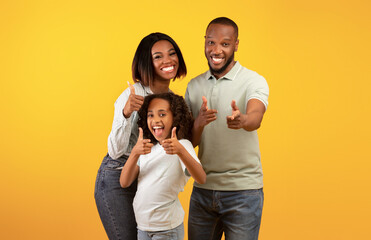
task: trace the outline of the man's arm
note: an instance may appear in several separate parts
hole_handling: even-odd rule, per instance
[[[265,106],[260,100],[256,99],[250,99],[247,104],[246,110],[246,114],[242,114],[236,105],[235,101],[233,99],[231,104],[232,110],[232,114],[231,116],[227,116],[227,122],[228,128],[234,129],[238,129],[242,128],[246,130],[247,131],[252,131],[256,130],[260,127],[265,111]]]
[[[213,109],[208,109],[207,104],[207,99],[203,95],[202,100],[203,102],[200,109],[199,113],[194,122],[194,124],[192,130],[192,143],[195,148],[200,143],[201,139],[201,137],[204,127],[211,122],[216,120],[216,118],[217,110]]]

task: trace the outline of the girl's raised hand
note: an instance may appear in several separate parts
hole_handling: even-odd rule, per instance
[[[132,150],[133,153],[139,155],[144,155],[150,153],[153,146],[150,139],[143,139],[143,132],[142,128],[139,128],[139,134],[138,139],[136,144]]]
[[[144,101],[144,97],[139,95],[136,95],[134,86],[132,85],[128,82],[128,83],[130,90],[130,94],[128,99],[123,110],[123,116],[124,114],[125,118],[129,118],[134,111],[138,111],[142,105]]]
[[[179,142],[176,135],[176,128],[175,126],[172,130],[171,138],[163,140],[162,142],[162,146],[167,154],[178,154],[180,151],[180,149],[182,146]]]

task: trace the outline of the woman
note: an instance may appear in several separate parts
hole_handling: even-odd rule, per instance
[[[137,232],[135,218],[132,205],[137,187],[137,181],[133,182],[129,188],[122,189],[119,182],[121,170],[129,156],[132,149],[136,144],[139,132],[137,124],[138,116],[137,112],[143,103],[144,97],[151,94],[169,92],[170,80],[186,76],[187,70],[182,54],[178,46],[172,38],[162,33],[153,33],[142,39],[136,51],[132,65],[132,77],[135,83],[124,91],[115,102],[115,107],[114,118],[111,132],[108,138],[108,153],[104,158],[97,176],[95,188],[95,199],[99,214],[109,239],[114,239],[137,240]]]

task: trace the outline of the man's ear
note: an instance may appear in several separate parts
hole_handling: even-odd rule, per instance
[[[235,46],[235,50],[233,51],[237,52],[239,43],[239,39],[237,39],[236,42]]]

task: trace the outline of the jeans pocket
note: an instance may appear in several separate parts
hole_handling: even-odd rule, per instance
[[[105,168],[106,169],[111,169],[109,170],[114,169],[118,169],[116,168],[121,167],[121,164],[123,167],[123,164],[119,162],[114,160],[110,160],[110,162],[109,160]]]

